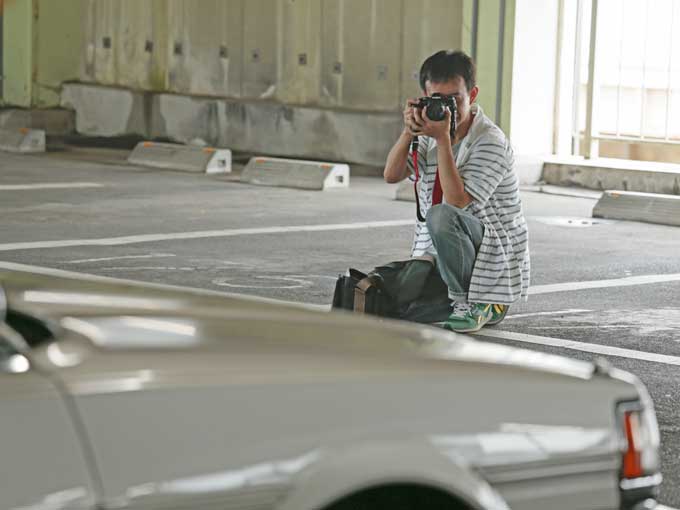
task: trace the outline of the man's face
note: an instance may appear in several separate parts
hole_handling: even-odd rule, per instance
[[[465,81],[461,76],[457,76],[445,82],[432,82],[428,80],[425,84],[425,92],[427,96],[437,93],[454,97],[456,101],[457,111],[456,124],[459,125],[466,123],[470,118],[471,105],[475,100],[479,90],[476,86],[470,91],[467,90]]]

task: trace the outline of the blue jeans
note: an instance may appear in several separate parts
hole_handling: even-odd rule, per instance
[[[439,204],[430,208],[426,217],[426,222],[436,253],[437,268],[448,289],[449,298],[459,302],[466,302],[476,257],[484,235],[484,227],[481,221],[465,210],[446,204]]]

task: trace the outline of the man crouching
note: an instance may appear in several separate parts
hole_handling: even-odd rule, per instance
[[[527,225],[523,214],[512,148],[504,133],[483,112],[480,106],[474,103],[479,91],[475,83],[475,67],[470,57],[459,51],[439,51],[425,60],[420,70],[420,86],[427,98],[408,100],[404,113],[404,130],[388,155],[383,176],[388,183],[396,183],[411,175],[417,183],[418,214],[411,256],[433,255],[452,302],[452,311],[444,327],[459,332],[477,331],[486,325],[501,322],[510,304],[527,297],[530,269]],[[432,98],[437,98],[435,105],[450,104],[437,115],[432,106]]]

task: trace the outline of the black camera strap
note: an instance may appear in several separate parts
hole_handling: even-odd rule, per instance
[[[413,162],[414,169],[415,173],[414,190],[416,205],[417,220],[421,222],[425,222],[425,218],[422,216],[420,208],[418,186],[419,177],[418,156],[418,149],[419,143],[418,136],[414,136],[411,143],[411,147]]]
[[[418,187],[419,176],[418,155],[418,147],[419,143],[416,135],[411,143],[411,147],[414,169],[415,173],[414,190],[416,205],[417,220],[424,223],[427,220],[422,215],[420,207]],[[439,175],[439,170],[437,167],[432,199],[432,206],[442,202],[442,190]]]
[[[433,97],[424,97],[419,99],[418,108],[427,108],[429,99],[435,98],[441,101],[445,101],[445,107],[451,115],[450,136],[454,138],[456,127],[456,114],[457,108],[454,96],[443,96],[440,94],[433,94]],[[418,158],[418,151],[419,141],[418,136],[414,136],[410,147],[412,155],[415,174],[414,190],[416,205],[417,220],[424,223],[426,220],[422,215],[420,207],[418,188],[419,175]],[[442,190],[439,178],[439,170],[437,170],[432,200],[432,206],[442,202]]]

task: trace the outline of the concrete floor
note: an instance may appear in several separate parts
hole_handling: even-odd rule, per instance
[[[409,257],[415,204],[391,200],[395,188],[373,177],[352,178],[351,189],[316,192],[247,186],[234,182],[233,176],[208,176],[128,167],[119,153],[93,151],[32,156],[0,155],[0,260],[131,279],[242,293],[322,305],[330,302],[336,276],[350,266],[366,270],[382,263]],[[512,307],[505,322],[485,334],[516,333],[532,336],[488,337],[484,339],[584,359],[594,359],[598,346],[623,348],[648,353],[680,357],[680,262],[677,257],[680,229],[642,223],[593,220],[589,217],[596,200],[524,191],[523,199],[530,229],[533,297]],[[680,507],[680,366],[661,361],[640,359],[634,352],[621,356],[604,355],[613,365],[635,373],[647,384],[655,403],[662,435],[664,480],[661,502]],[[524,342],[536,337],[577,341],[584,351]],[[398,226],[376,227],[372,222],[402,220]],[[40,183],[62,183],[64,188],[42,189]],[[317,231],[303,231],[299,226],[319,225]],[[26,185],[24,189],[6,189],[8,185]],[[279,227],[263,232],[256,229]],[[92,239],[104,240],[93,246]]]

